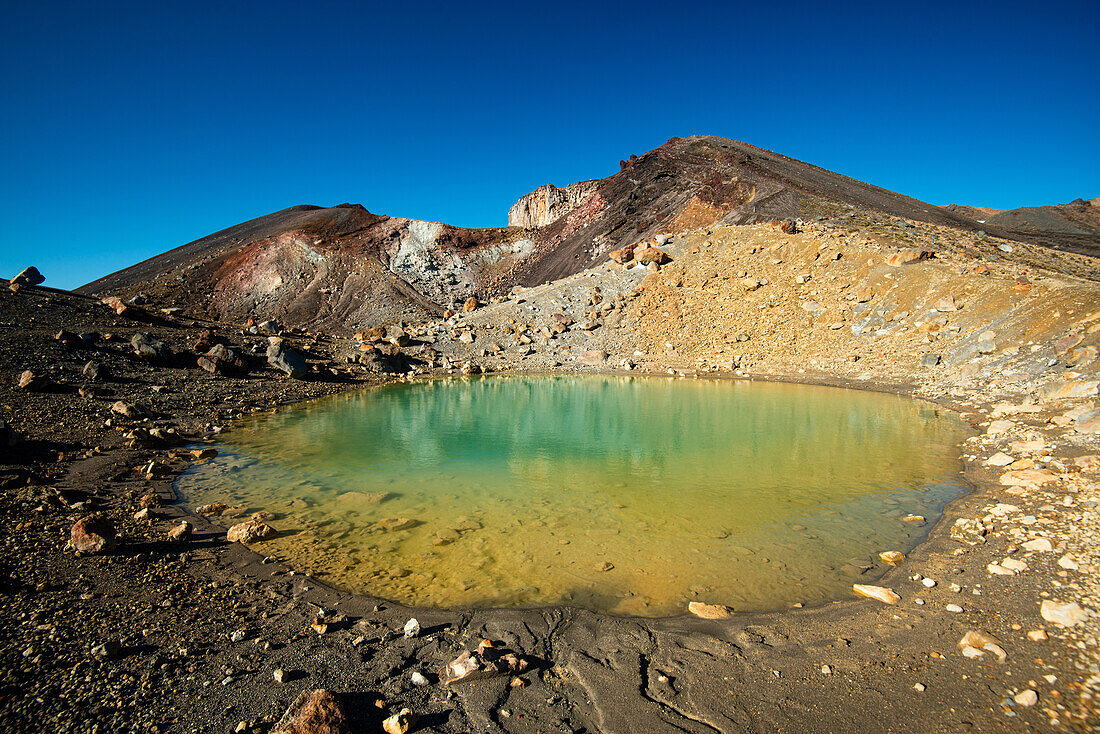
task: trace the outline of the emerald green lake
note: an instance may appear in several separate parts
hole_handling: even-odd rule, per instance
[[[850,597],[852,583],[866,583],[882,570],[876,554],[885,550],[908,551],[924,538],[946,503],[966,490],[960,480],[957,443],[965,436],[962,421],[925,403],[877,393],[800,385],[606,376],[491,376],[399,384],[327,398],[239,422],[222,438],[217,459],[196,465],[177,480],[177,490],[190,506],[214,502],[274,513],[280,536],[253,547],[339,587],[416,606],[535,606],[561,603],[614,613],[656,616],[684,613],[689,600],[725,604],[740,610],[765,610]],[[924,515],[926,522],[904,522],[906,515]]]

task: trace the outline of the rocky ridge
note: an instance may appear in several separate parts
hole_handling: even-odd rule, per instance
[[[1098,236],[1074,232],[1004,229],[741,142],[709,136],[674,138],[650,152],[622,161],[619,171],[603,179],[584,181],[561,188],[546,185],[521,198],[509,211],[509,227],[467,229],[431,222],[374,214],[357,205],[293,207],[228,228],[83,286],[78,292],[130,299],[144,295],[164,307],[174,307],[193,317],[229,321],[280,319],[285,324],[347,335],[383,324],[424,321],[449,309],[457,310],[472,296],[484,301],[506,294],[514,285],[530,287],[580,273],[633,243],[704,227],[761,223],[794,218],[834,220],[858,211],[974,233],[983,229],[991,235],[1094,253]]]

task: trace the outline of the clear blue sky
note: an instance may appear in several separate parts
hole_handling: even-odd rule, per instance
[[[373,212],[473,226],[502,226],[512,200],[543,183],[563,184],[614,173],[620,158],[647,151],[676,135],[713,134],[739,139],[935,203],[968,203],[1009,208],[1100,196],[1100,3],[765,3],[486,3],[164,2],[56,3],[42,0],[0,6],[0,216],[0,274],[9,277],[26,264],[36,263],[52,286],[72,287],[229,225],[295,204],[361,203]]]

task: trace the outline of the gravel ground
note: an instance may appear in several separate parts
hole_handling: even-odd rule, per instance
[[[1089,730],[1096,727],[1098,522],[1095,453],[1095,330],[1100,294],[1073,263],[1051,254],[1047,269],[1016,264],[996,254],[997,242],[961,239],[930,260],[894,268],[881,262],[902,244],[918,244],[935,231],[884,222],[806,222],[801,234],[787,235],[759,226],[687,233],[666,245],[674,261],[656,271],[607,265],[442,322],[409,328],[414,342],[431,342],[436,373],[472,369],[637,371],[702,378],[789,379],[890,390],[928,399],[964,415],[976,432],[960,449],[961,469],[976,489],[951,505],[924,542],[898,568],[869,563],[867,583],[892,589],[900,598],[894,606],[867,599],[717,620],[619,618],[566,608],[527,610],[415,610],[335,590],[263,558],[263,543],[227,543],[223,527],[172,503],[171,478],[194,460],[164,430],[194,444],[212,441],[236,416],[384,380],[345,360],[361,351],[355,340],[290,336],[316,367],[298,381],[258,366],[246,377],[214,376],[198,369],[188,348],[211,325],[165,316],[120,317],[89,299],[37,287],[0,293],[0,404],[14,440],[0,454],[0,610],[9,622],[0,632],[0,726],[9,731],[268,731],[301,690],[335,690],[354,731],[380,731],[380,719],[406,707],[420,715],[420,731],[909,731],[935,726],[946,731]],[[440,682],[444,664],[486,637],[524,657],[527,671],[448,686]],[[119,532],[119,547],[103,555],[75,555],[64,547],[74,522],[94,511],[106,513]],[[170,343],[178,356],[152,364],[133,356],[128,337],[145,330]],[[1066,628],[1044,616],[1042,602],[1079,605],[1081,620]],[[215,330],[246,351],[263,351],[267,340],[221,324]],[[36,393],[14,387],[25,368],[47,374],[54,386]],[[114,378],[96,383],[81,374],[91,359],[107,364]],[[195,526],[190,541],[170,544],[166,535],[184,517]],[[130,420],[111,412],[118,399],[145,407],[146,417]],[[133,519],[151,494],[162,501],[154,521]],[[61,328],[100,337],[64,345],[54,337]],[[993,647],[958,647],[971,630],[988,636]],[[169,442],[152,442],[134,428],[160,428]],[[957,310],[930,310],[949,294]],[[920,367],[925,352],[941,357],[936,367]],[[419,634],[401,633],[410,617],[419,620]]]

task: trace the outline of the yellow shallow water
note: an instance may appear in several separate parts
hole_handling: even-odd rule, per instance
[[[923,403],[876,393],[794,385],[598,376],[504,376],[440,380],[391,386],[319,400],[241,423],[221,442],[217,460],[197,465],[178,480],[177,488],[189,505],[217,502],[274,512],[280,536],[257,548],[343,588],[417,606],[532,606],[563,603],[617,613],[656,616],[681,613],[693,599],[755,611],[847,597],[852,584],[874,578],[879,550],[910,550],[924,535],[946,502],[962,493],[955,446],[964,434],[962,422]],[[903,522],[907,514],[924,515],[927,523]]]

